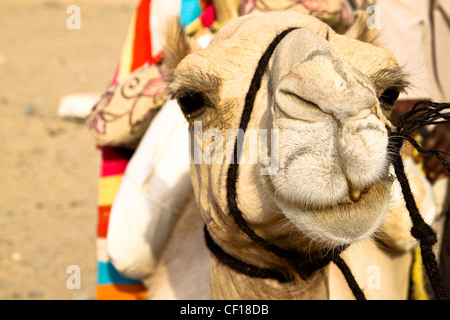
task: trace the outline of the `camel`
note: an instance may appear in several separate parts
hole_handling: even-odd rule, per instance
[[[226,137],[227,129],[268,130],[272,139],[260,154],[269,159],[277,158],[277,172],[262,174],[268,163],[249,163],[243,160],[252,146],[243,139],[234,138],[234,157],[230,160],[228,152],[216,153],[221,157],[217,163],[195,162],[191,151],[191,180],[194,192],[171,234],[155,273],[147,281],[150,299],[355,299],[354,295],[336,262],[328,257],[339,256],[346,262],[367,299],[407,299],[412,252],[418,242],[410,235],[411,223],[390,161],[388,129],[393,127],[388,118],[399,92],[407,88],[408,82],[392,53],[375,45],[362,20],[341,36],[316,18],[293,11],[256,13],[234,19],[217,33],[206,48],[201,49],[185,35],[178,24],[172,22],[168,29],[165,52],[165,67],[170,80],[170,94],[177,100],[188,123],[193,148],[198,145],[206,149],[212,142],[202,138],[209,130],[216,130]],[[430,187],[415,165],[404,156],[405,166],[417,204],[425,221],[431,224],[435,218],[435,208]],[[202,125],[201,136],[194,133],[195,122]],[[241,146],[243,150],[238,158],[237,152]]]

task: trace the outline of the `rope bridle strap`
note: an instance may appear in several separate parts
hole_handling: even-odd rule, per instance
[[[251,240],[264,249],[289,262],[292,267],[298,271],[300,275],[305,272],[305,261],[309,261],[306,267],[307,271],[307,276],[316,270],[325,266],[330,262],[333,261],[341,271],[354,295],[359,300],[367,299],[356,281],[351,271],[345,262],[339,255],[346,247],[337,248],[327,254],[313,259],[298,251],[285,249],[278,246],[257,235],[253,229],[249,226],[237,204],[237,182],[239,174],[239,165],[237,157],[242,149],[243,145],[243,139],[236,138],[234,144],[234,161],[229,165],[226,183],[227,189],[227,203],[229,212],[238,226]],[[288,273],[282,270],[278,270],[260,268],[246,263],[235,258],[227,253],[214,242],[205,225],[205,239],[208,247],[218,260],[236,271],[243,273],[251,277],[276,279],[281,282],[286,282],[294,280]],[[270,59],[277,46],[288,33],[301,28],[292,27],[282,32],[273,39],[261,57],[251,81],[250,86],[245,98],[244,110],[241,116],[239,127],[244,132],[246,131],[253,109],[256,96],[260,88],[264,74]],[[393,162],[396,167],[395,156]],[[404,171],[400,167],[399,171]],[[296,266],[301,266],[297,270]]]

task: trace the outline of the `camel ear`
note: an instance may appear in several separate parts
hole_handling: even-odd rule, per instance
[[[355,13],[355,17],[354,22],[350,28],[346,31],[345,35],[351,38],[378,46],[379,32],[374,28],[368,28],[368,21],[369,15],[364,11],[360,10]]]
[[[189,37],[185,32],[182,26],[181,26],[179,18],[176,17],[169,20],[166,26],[164,37],[164,41],[163,48],[164,52],[163,67],[167,77],[170,82],[173,78],[175,69],[180,62],[189,54],[201,48],[200,47],[193,38]]]

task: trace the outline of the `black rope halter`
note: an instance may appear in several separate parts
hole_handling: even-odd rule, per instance
[[[351,271],[345,262],[339,255],[346,247],[337,248],[327,254],[318,254],[313,257],[294,250],[284,249],[270,242],[256,234],[249,226],[237,204],[237,181],[239,173],[238,155],[243,148],[243,139],[236,139],[234,145],[234,161],[229,165],[226,183],[227,187],[227,203],[229,212],[240,229],[255,243],[266,250],[287,261],[302,275],[309,276],[316,270],[326,266],[329,262],[333,261],[341,271],[354,295],[359,300],[366,300],[365,295],[357,283]],[[217,259],[231,268],[252,277],[276,279],[281,282],[288,282],[293,280],[292,276],[287,272],[280,270],[260,268],[241,261],[228,254],[214,242],[205,226],[205,238],[207,246]],[[301,28],[290,28],[277,35],[267,48],[260,59],[250,84],[245,100],[244,109],[240,121],[239,127],[244,133],[247,128],[253,109],[255,100],[269,61],[274,51],[283,38],[292,31]],[[391,141],[398,141],[405,138],[399,134],[390,132]],[[400,171],[404,171],[397,162],[397,157],[393,157],[393,162],[398,176],[397,167]],[[431,277],[437,281],[431,281],[442,287],[441,281],[433,273]],[[416,226],[417,214],[412,214],[414,226]],[[424,247],[426,253],[431,241],[427,241]],[[435,268],[436,261],[429,263]],[[442,294],[437,294],[436,297],[446,297]],[[438,289],[437,293],[441,293],[443,289]],[[399,146],[396,151],[399,156]],[[414,198],[411,199],[415,207]],[[409,185],[406,179],[407,190]],[[392,137],[402,138],[396,140]],[[429,256],[423,256],[429,260]],[[429,235],[428,229],[425,234]],[[402,189],[405,187],[402,182]]]
[[[422,149],[418,143],[411,136],[418,130],[428,125],[438,125],[450,123],[450,113],[442,111],[450,110],[450,103],[419,102],[414,105],[411,111],[404,114],[399,120],[397,128],[393,132],[388,126],[387,128],[389,135],[389,146],[391,157],[391,162],[394,167],[395,173],[400,184],[405,202],[412,221],[411,235],[419,241],[419,242],[426,272],[436,299],[440,300],[444,300],[448,299],[448,295],[445,289],[433,249],[433,245],[437,242],[437,237],[435,232],[423,219],[418,209],[406,175],[400,153],[401,148],[404,140],[409,141],[419,152],[431,155],[437,158],[445,167],[448,172],[450,170],[450,166],[444,157],[448,153],[440,151]],[[425,105],[426,107],[419,108],[420,105]]]

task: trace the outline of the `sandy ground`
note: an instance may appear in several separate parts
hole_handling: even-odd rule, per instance
[[[100,169],[100,154],[84,123],[65,120],[58,116],[57,111],[60,100],[63,96],[75,93],[101,93],[108,88],[137,0],[87,0],[81,1],[55,0],[51,1],[27,0],[0,0],[0,255],[0,299],[94,299],[96,280],[96,239],[98,174]],[[69,30],[65,23],[70,15],[66,11],[70,4],[77,4],[81,10],[81,29]],[[66,282],[70,274],[66,269],[72,265],[78,266],[81,273],[81,289],[68,289]]]

